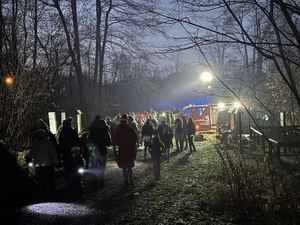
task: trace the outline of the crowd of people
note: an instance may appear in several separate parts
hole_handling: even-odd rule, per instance
[[[188,149],[192,152],[196,150],[193,140],[193,136],[195,133],[195,125],[192,118],[173,118],[171,113],[164,116],[160,116],[153,113],[144,114],[128,113],[129,114],[118,115],[113,118],[107,116],[103,118],[97,115],[90,125],[87,130],[79,134],[74,127],[73,122],[73,118],[69,117],[63,121],[62,128],[56,137],[52,134],[47,123],[40,119],[37,122],[31,143],[30,149],[25,157],[27,163],[33,163],[38,183],[36,194],[41,200],[51,198],[55,193],[55,185],[54,178],[55,168],[63,167],[66,179],[68,190],[68,196],[70,200],[76,200],[82,197],[84,193],[84,188],[82,180],[83,175],[80,169],[93,169],[95,185],[101,188],[105,183],[105,173],[108,149],[111,145],[115,155],[117,166],[122,170],[124,178],[124,188],[135,188],[135,183],[133,177],[133,168],[135,164],[137,149],[144,146],[144,160],[151,158],[153,165],[153,175],[156,180],[161,179],[160,168],[161,161],[169,162],[170,154],[170,149],[174,148],[173,143],[177,146],[175,150],[179,152]],[[5,151],[4,143],[2,143],[1,151]]]

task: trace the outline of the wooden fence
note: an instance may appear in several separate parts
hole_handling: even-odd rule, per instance
[[[259,130],[252,127],[250,127],[250,139],[254,141],[254,143],[260,145],[264,150],[268,151],[269,157],[272,158],[274,154],[278,160],[289,155],[290,152],[295,159],[300,165],[299,157],[300,143],[300,136],[299,127],[288,127],[284,128],[274,127],[264,127]]]

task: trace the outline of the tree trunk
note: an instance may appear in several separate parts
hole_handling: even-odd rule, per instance
[[[86,100],[84,87],[83,80],[83,75],[81,65],[81,59],[80,50],[79,37],[78,28],[77,13],[77,9],[76,0],[72,0],[71,3],[72,11],[72,15],[74,34],[74,49],[71,43],[71,36],[69,31],[67,27],[66,20],[60,7],[59,2],[58,0],[53,0],[54,4],[54,5],[58,11],[60,18],[62,22],[67,40],[68,47],[70,55],[72,60],[72,64],[75,69],[75,72],[78,84],[79,90],[79,108],[83,113],[83,123],[84,123],[88,120],[87,115],[88,107]]]

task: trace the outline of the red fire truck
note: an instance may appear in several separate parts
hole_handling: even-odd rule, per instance
[[[225,129],[234,129],[235,117],[235,113],[239,106],[238,103],[220,103],[218,104],[196,105],[190,105],[185,107],[181,109],[177,116],[180,117],[184,116],[188,117],[192,117],[196,126],[196,131],[205,131],[214,132],[218,129],[220,125],[228,127]]]

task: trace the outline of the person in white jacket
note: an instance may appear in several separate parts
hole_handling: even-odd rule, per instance
[[[34,165],[39,185],[38,192],[38,196],[42,199],[50,197],[51,198],[55,191],[54,178],[54,169],[55,165],[59,164],[59,160],[56,148],[53,142],[48,137],[43,129],[37,129],[35,137],[31,145],[30,150],[25,157],[27,162],[32,161]]]

